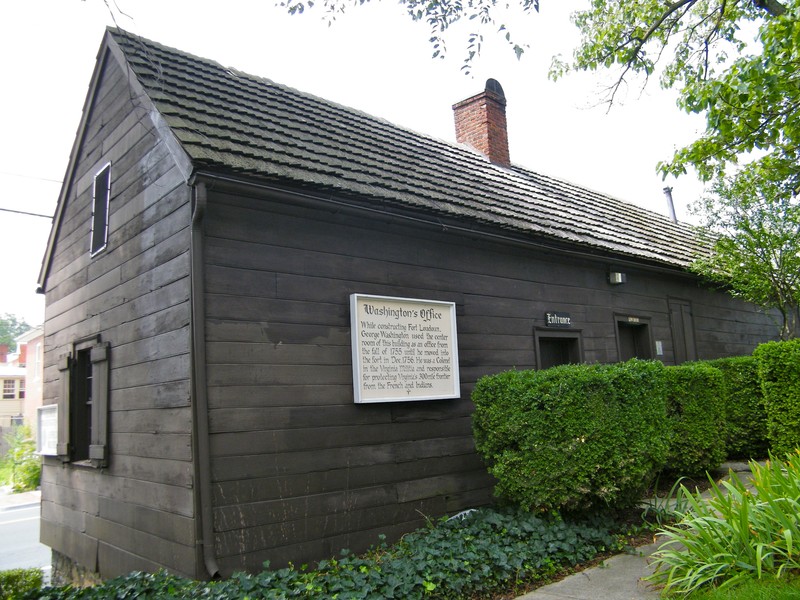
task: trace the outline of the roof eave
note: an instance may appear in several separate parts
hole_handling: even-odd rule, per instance
[[[216,188],[222,186],[234,191],[257,190],[294,205],[305,204],[311,206],[336,205],[338,209],[351,210],[358,213],[379,213],[396,219],[445,231],[512,244],[609,264],[631,267],[692,278],[697,276],[689,270],[689,265],[617,252],[598,246],[567,241],[514,228],[509,228],[448,214],[412,207],[392,205],[385,202],[376,205],[363,196],[347,194],[341,190],[323,189],[272,180],[265,180],[245,174],[226,172],[222,169],[205,167],[197,169],[193,175],[190,184],[202,181]]]

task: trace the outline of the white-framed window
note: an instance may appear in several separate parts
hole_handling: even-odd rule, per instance
[[[111,163],[107,163],[94,177],[93,190],[92,217],[92,223],[90,247],[90,255],[94,256],[106,248],[108,239],[108,228],[109,212],[111,189]]]
[[[16,388],[14,379],[3,379],[3,399],[16,399]]]

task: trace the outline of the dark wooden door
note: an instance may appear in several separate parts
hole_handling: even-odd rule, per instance
[[[680,364],[687,361],[692,361],[697,359],[697,354],[693,324],[691,305],[688,301],[670,299],[669,303],[670,317],[674,351],[675,363]]]

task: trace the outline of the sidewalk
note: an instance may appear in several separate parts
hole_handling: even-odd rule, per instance
[[[637,548],[635,554],[623,554],[614,556],[597,566],[569,576],[560,581],[537,589],[516,599],[519,600],[631,600],[654,599],[660,597],[659,591],[640,580],[653,572],[653,568],[648,564],[648,558],[659,546],[661,542],[655,543]],[[720,471],[716,477],[718,479],[727,475],[730,469],[744,478],[743,474],[750,472],[748,463],[730,462],[720,466]]]
[[[41,500],[41,491],[37,490],[30,492],[12,493],[9,486],[4,486],[0,488],[0,511],[3,511],[30,505],[39,504]]]

